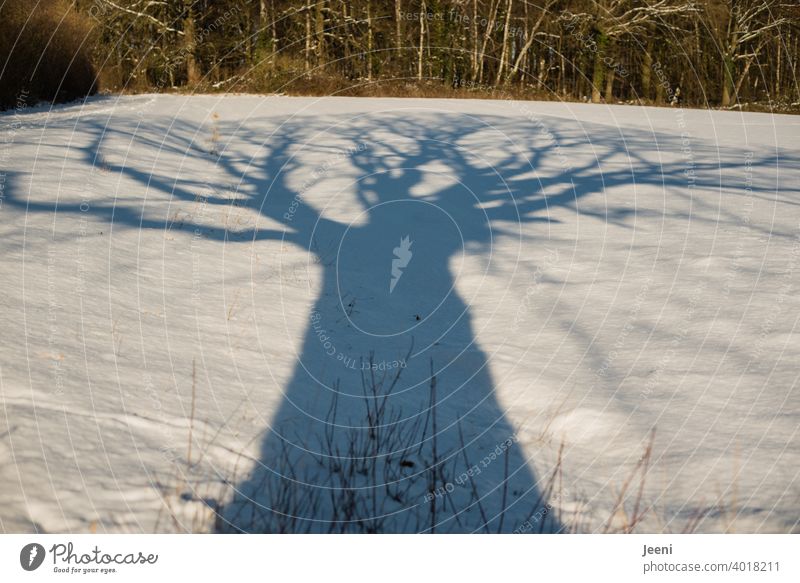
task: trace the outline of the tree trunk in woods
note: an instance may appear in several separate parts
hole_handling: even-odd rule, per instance
[[[664,103],[664,87],[662,83],[658,81],[655,88],[655,103],[660,105]]]
[[[490,11],[490,17],[488,21],[477,63],[477,82],[482,84],[484,69],[483,65],[485,58],[487,48],[493,32],[500,3],[500,0],[492,0]]]
[[[271,12],[272,16],[271,23],[271,47],[270,64],[274,69],[276,56],[278,49],[278,44],[279,44],[277,32],[277,14],[275,7],[274,0],[271,0]]]
[[[348,5],[345,0],[340,0],[343,21],[342,26],[342,36],[344,63],[347,68],[345,71],[345,75],[349,78],[353,77],[352,63],[350,45],[350,32],[348,24],[349,19],[348,10],[347,12]]]
[[[508,41],[510,26],[510,21],[512,9],[512,0],[507,0],[505,24],[504,26],[501,56],[495,81],[495,85],[499,85],[501,82],[506,61],[506,57],[508,50]]]
[[[776,51],[777,49],[774,83],[773,95],[780,95],[780,83],[781,79],[780,76],[782,60],[782,43],[780,39],[776,44]],[[787,44],[791,43],[790,42],[790,36],[787,40]]]
[[[470,52],[471,76],[471,81],[474,82],[477,77],[478,49],[478,13],[477,0],[473,0],[473,12],[471,21],[472,43],[472,49]]]
[[[615,71],[613,68],[609,68],[605,75],[605,84],[604,99],[606,103],[613,103],[613,88],[615,76]]]
[[[567,97],[566,69],[566,58],[564,54],[563,48],[563,39],[559,39],[559,53],[560,57],[559,78],[559,84],[562,92],[562,96]]]
[[[605,76],[605,65],[602,56],[608,43],[608,37],[600,31],[597,35],[597,41],[596,49],[594,53],[594,57],[592,81],[592,103],[601,103],[601,93]]]
[[[200,80],[200,71],[194,54],[195,48],[195,28],[193,8],[192,9],[193,2],[190,0],[184,0],[184,18],[183,22],[184,42],[187,82],[190,85],[196,85]]]
[[[750,68],[753,62],[753,58],[749,58],[746,62],[743,70],[738,80],[734,89],[734,95],[736,95],[738,100],[739,93],[743,83],[747,77]],[[755,79],[758,81],[758,78]]]
[[[650,30],[650,38],[648,38],[644,53],[642,59],[641,69],[640,73],[642,92],[640,99],[647,101],[651,99],[651,83],[653,64],[653,49],[652,30]]]
[[[721,100],[721,107],[727,107],[731,105],[733,89],[733,76],[734,62],[732,57],[727,53],[723,58],[723,84]]]
[[[312,36],[311,33],[311,0],[307,0],[305,8],[305,47],[304,70],[308,73],[310,69],[311,43]]]
[[[402,49],[403,45],[402,32],[402,11],[401,0],[395,0],[395,24],[396,28],[395,33],[395,49],[396,53],[395,58],[399,60],[403,58],[403,53]]]
[[[420,30],[419,38],[418,59],[417,75],[418,81],[422,81],[423,69],[423,55],[424,43],[425,21],[424,15],[426,12],[426,5],[424,0],[422,1],[422,11],[419,16]]]
[[[539,60],[539,65],[537,77],[537,87],[542,88],[547,81],[547,68],[546,61],[543,55]]]
[[[373,32],[371,8],[371,0],[367,0],[367,24],[368,28],[367,43],[367,79],[368,81],[372,79],[373,65]]]
[[[269,39],[269,29],[268,7],[267,0],[259,0],[257,4],[257,10],[251,27],[252,49],[252,57],[255,62],[258,63],[265,59],[270,42]]]
[[[315,27],[316,47],[317,63],[326,62],[325,29],[325,2],[322,0],[318,0],[316,3]]]

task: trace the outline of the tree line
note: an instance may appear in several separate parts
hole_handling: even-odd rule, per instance
[[[9,12],[48,13],[54,29],[70,28],[60,36],[70,39],[63,49],[49,52],[74,57],[62,76],[62,82],[79,61],[84,78],[87,59],[94,69],[93,87],[115,91],[171,89],[384,95],[491,95],[501,91],[516,97],[658,104],[681,102],[691,105],[731,107],[754,104],[783,111],[800,104],[797,62],[800,55],[800,4],[795,0],[305,0],[83,0],[43,3],[32,0],[6,0],[0,10],[0,33],[9,32]],[[43,31],[33,30],[35,20],[18,17],[11,34],[0,34],[0,60],[11,70],[20,48],[7,39],[23,39],[33,68],[37,49],[44,54],[55,41]]]

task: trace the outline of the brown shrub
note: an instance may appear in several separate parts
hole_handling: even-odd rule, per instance
[[[95,74],[90,57],[92,38],[91,29],[86,20],[60,1],[36,2],[32,0],[6,0],[0,4],[0,108],[11,107],[22,102],[30,104],[39,101],[68,101],[95,93]]]

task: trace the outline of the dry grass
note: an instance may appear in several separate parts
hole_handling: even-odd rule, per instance
[[[259,466],[258,461],[240,452],[227,479],[191,481],[191,443],[187,447],[187,465],[161,487],[163,503],[156,530],[182,532],[261,532],[272,533],[499,532],[524,531],[524,522],[533,521],[535,532],[549,530],[557,521],[557,511],[546,504],[561,473],[558,468],[546,479],[535,505],[522,512],[516,509],[513,516],[507,512],[508,487],[499,489],[498,496],[502,498],[500,514],[491,518],[481,502],[485,494],[472,478],[454,493],[445,485],[452,485],[460,467],[472,467],[459,423],[460,446],[455,449],[443,448],[437,438],[439,421],[436,377],[431,363],[428,400],[425,414],[409,418],[390,404],[390,397],[397,386],[403,370],[377,377],[370,361],[362,376],[362,416],[345,419],[340,406],[341,391],[337,385],[326,416],[326,431],[303,445],[308,452],[299,460],[295,449],[284,444],[270,462],[273,471],[241,476],[242,464]],[[504,451],[504,484],[509,478],[509,450]],[[252,485],[242,493],[243,482]]]
[[[389,377],[377,378],[371,368],[362,375],[363,415],[345,436],[337,435],[337,428],[344,420],[339,406],[340,390],[337,384],[326,418],[326,433],[315,442],[302,444],[307,451],[315,451],[312,464],[300,463],[286,442],[271,462],[272,471],[263,474],[245,496],[237,489],[245,482],[253,483],[253,475],[242,475],[242,465],[258,466],[260,461],[240,452],[227,479],[192,477],[193,405],[185,468],[176,469],[176,475],[161,487],[163,507],[154,531],[161,532],[360,533],[415,532],[426,533],[455,532],[512,532],[518,534],[552,532],[554,524],[561,533],[597,532],[626,534],[674,531],[675,518],[667,520],[645,499],[646,483],[653,458],[656,430],[652,430],[641,454],[616,491],[604,519],[580,502],[580,491],[564,489],[564,442],[560,444],[550,469],[540,481],[538,498],[523,512],[507,513],[508,486],[501,488],[501,513],[493,521],[484,507],[482,492],[471,474],[463,486],[466,496],[453,495],[446,487],[461,468],[473,467],[459,421],[458,426],[459,444],[454,450],[443,450],[436,438],[438,426],[437,381],[431,362],[427,413],[410,420],[389,405],[389,399],[400,379],[402,368]],[[722,507],[717,506],[693,512],[678,531],[688,533],[701,530],[704,519]],[[509,454],[505,449],[503,483],[507,485],[509,474]],[[381,454],[388,451],[395,452],[391,457]]]

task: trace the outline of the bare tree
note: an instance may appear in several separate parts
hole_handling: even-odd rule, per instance
[[[183,29],[185,58],[186,68],[187,82],[192,85],[197,84],[200,79],[200,71],[194,55],[195,47],[195,20],[193,4],[193,0],[184,0]]]
[[[417,77],[420,82],[422,80],[423,70],[423,61],[424,41],[426,13],[426,7],[425,0],[422,0],[422,9],[419,15],[419,23],[420,27],[419,38],[418,56]]]
[[[779,27],[788,23],[788,19],[780,15],[783,5],[781,0],[723,0],[706,6],[721,56],[723,77],[722,85],[721,106],[728,107],[737,94],[753,63],[771,37],[771,33]]]
[[[622,39],[643,38],[647,32],[655,27],[665,30],[680,30],[680,25],[676,18],[698,12],[692,0],[659,0],[651,3],[639,0],[590,0],[589,12],[575,13],[571,14],[572,30],[576,31],[576,23],[589,32],[591,39],[580,39],[585,46],[593,52],[592,83],[592,102],[597,103],[601,102],[601,90],[607,102],[612,99],[615,72],[619,69],[617,46]]]
[[[506,57],[508,50],[508,42],[510,27],[510,22],[513,4],[513,0],[507,0],[506,7],[505,21],[503,29],[502,49],[496,77],[495,84],[500,84],[502,77],[506,61]]]
[[[405,77],[410,73],[421,83],[425,74],[441,81],[443,87],[460,88],[467,79],[478,93],[500,85],[536,99],[542,92],[580,100],[591,94],[592,101],[639,99],[662,101],[679,86],[685,102],[730,106],[734,101],[777,102],[788,108],[800,99],[799,71],[800,49],[800,8],[794,0],[582,0],[435,0],[140,0],[71,0],[78,15],[90,15],[98,39],[96,52],[104,87],[113,89],[132,84],[141,89],[199,83],[206,75],[238,84],[237,90],[272,91],[296,83],[298,91],[306,90],[309,79],[324,75],[326,83],[345,88],[356,78],[379,80]],[[268,59],[269,67],[252,67]]]
[[[535,40],[542,34],[547,35],[547,33],[541,33],[542,24],[547,16],[553,17],[550,11],[558,0],[548,0],[544,6],[540,10],[538,18],[526,32],[527,41],[521,48],[512,68],[511,76],[515,75],[519,72],[521,63],[528,53]],[[528,16],[527,11],[528,5],[526,2],[526,23]]]

